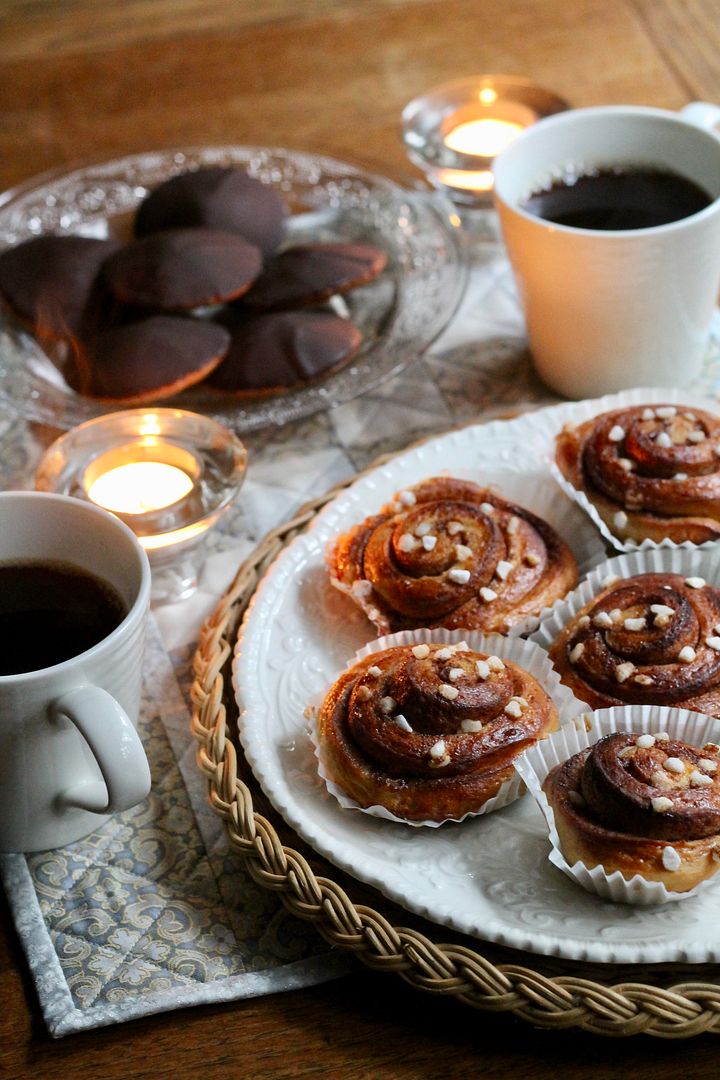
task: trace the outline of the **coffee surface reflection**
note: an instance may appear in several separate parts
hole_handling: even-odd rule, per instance
[[[525,210],[551,223],[585,229],[606,231],[617,230],[621,231],[644,229],[666,224],[691,216],[708,206],[713,201],[706,191],[689,179],[672,171],[637,166],[609,168],[582,173],[573,172],[554,180],[550,186],[534,191],[522,205]]]
[[[84,652],[105,638],[120,624],[127,614],[127,608],[116,589],[106,581],[67,562],[29,559],[0,564],[0,675],[12,675],[38,670],[60,663]]]

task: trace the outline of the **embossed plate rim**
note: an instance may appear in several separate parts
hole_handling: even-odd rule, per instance
[[[312,791],[313,778],[303,774],[302,697],[292,703],[292,673],[279,656],[285,702],[292,712],[293,738],[281,730],[282,717],[262,695],[256,673],[262,669],[264,686],[272,672],[263,655],[263,635],[272,630],[285,590],[304,588],[303,575],[322,568],[326,539],[373,509],[394,490],[430,474],[428,462],[452,449],[457,454],[467,453],[476,466],[483,456],[491,462],[503,442],[513,454],[548,454],[554,432],[574,416],[575,403],[545,408],[510,421],[496,421],[443,435],[403,453],[359,479],[322,509],[309,530],[287,545],[262,580],[249,607],[235,647],[233,682],[240,712],[240,738],[256,777],[278,812],[317,851],[344,870],[379,889],[392,900],[434,922],[478,938],[540,954],[602,963],[704,963],[720,959],[720,929],[712,941],[707,938],[707,924],[712,921],[712,894],[650,911],[609,904],[549,875],[563,876],[546,861],[549,846],[539,810],[527,798],[499,813],[461,825],[427,831],[439,862],[460,833],[469,860],[491,856],[492,836],[477,840],[478,828],[493,832],[503,820],[502,833],[531,837],[531,855],[543,854],[538,866],[519,879],[531,895],[541,888],[561,905],[558,912],[540,910],[547,925],[527,928],[510,921],[510,895],[502,896],[491,909],[481,892],[471,908],[458,890],[431,889],[427,881],[435,871],[431,860],[411,888],[398,879],[398,866],[407,865],[407,834],[419,832],[382,822],[398,832],[391,861],[372,855],[371,846],[377,843],[377,822],[341,810],[319,785]],[[682,400],[699,408],[708,401],[679,391],[637,390],[629,395],[638,401]],[[310,607],[300,624],[307,639],[296,643],[302,650],[313,632]],[[628,393],[597,399],[597,412],[611,408]],[[581,911],[586,922],[584,931],[573,930],[572,918],[579,922]],[[678,925],[699,927],[683,937]],[[462,886],[466,891],[478,872],[472,871]],[[495,465],[509,477],[521,471]],[[309,784],[309,794],[300,790],[303,783]],[[365,640],[372,638],[365,623]],[[310,647],[306,659],[315,661]]]

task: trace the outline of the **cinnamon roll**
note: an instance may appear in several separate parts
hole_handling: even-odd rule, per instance
[[[478,812],[513,774],[513,761],[532,744],[559,726],[557,707],[535,678],[515,663],[469,649],[465,642],[456,645],[422,644],[392,647],[365,657],[339,677],[325,697],[317,716],[318,746],[327,777],[362,808],[381,806],[397,817],[416,822],[440,822]]]
[[[623,539],[700,543],[720,537],[720,419],[700,409],[661,404],[623,408],[605,413],[578,426],[568,425],[556,438],[556,462],[563,476],[578,490],[584,493],[614,536]]]
[[[720,867],[720,747],[710,743],[700,749],[662,735],[616,733],[608,735],[550,771],[542,787],[553,810],[562,852],[570,866],[579,861],[590,868],[601,865],[608,874],[618,870],[627,879],[639,874],[648,880],[662,882],[670,891],[685,892],[716,872]]]
[[[339,538],[328,554],[333,583],[354,597],[382,633],[422,627],[479,629],[485,632],[503,632],[564,596],[577,582],[577,566],[571,550],[550,525],[527,510],[500,497],[493,489],[449,477],[431,478],[397,494],[392,502]]]
[[[641,574],[608,585],[577,613],[563,629],[549,649],[550,657],[563,682],[583,701],[594,709],[613,705],[634,704],[679,705],[720,719],[720,591],[706,583],[703,578],[664,572]]]

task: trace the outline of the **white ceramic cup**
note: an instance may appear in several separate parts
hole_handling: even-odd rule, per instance
[[[69,563],[107,581],[120,595],[129,612],[113,632],[85,652],[53,666],[25,673],[0,675],[0,851],[34,851],[65,845],[97,829],[111,813],[140,802],[150,791],[149,765],[135,726],[139,708],[144,641],[150,594],[150,570],[146,554],[129,528],[106,511],[72,497],[39,492],[1,492],[0,497],[0,563],[40,559]]]
[[[679,386],[694,378],[701,370],[720,285],[720,139],[711,128],[720,122],[720,107],[695,102],[680,113],[635,106],[610,106],[574,110],[542,120],[525,132],[500,155],[494,165],[494,193],[503,235],[524,308],[531,353],[539,375],[550,387],[571,398],[591,397],[636,386]],[[620,165],[657,167],[684,175],[705,190],[713,201],[698,213],[665,225],[637,230],[601,231],[553,224],[522,209],[526,197],[569,167],[600,168]]]

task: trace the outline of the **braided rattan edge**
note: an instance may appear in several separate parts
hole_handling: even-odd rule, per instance
[[[372,969],[396,973],[418,989],[452,996],[476,1009],[512,1013],[540,1027],[560,1029],[575,1028],[608,1036],[650,1035],[663,1038],[685,1038],[720,1030],[720,986],[708,982],[688,981],[666,987],[639,982],[622,981],[608,985],[574,974],[549,975],[516,963],[494,963],[470,945],[439,943],[416,929],[395,925],[392,916],[354,901],[334,878],[317,875],[304,855],[281,841],[269,809],[267,817],[256,811],[252,789],[241,777],[238,751],[228,713],[235,707],[228,671],[237,629],[259,583],[272,561],[295,536],[304,531],[321,509],[351,481],[304,505],[290,521],[271,531],[241,565],[231,585],[203,627],[194,660],[192,695],[192,733],[198,744],[197,763],[208,782],[210,807],[223,819],[231,845],[246,861],[250,874],[261,886],[278,892],[285,906],[295,915],[312,922],[321,935],[335,947],[350,950]]]

